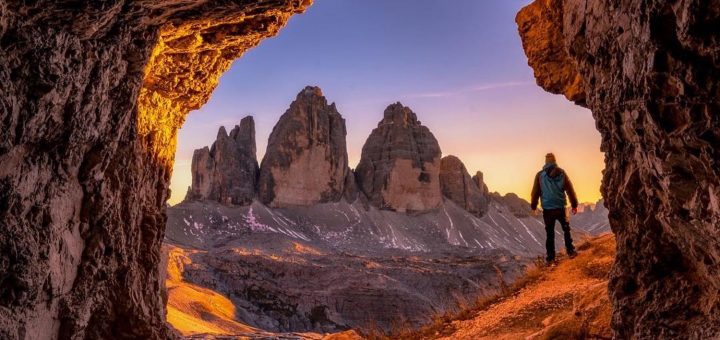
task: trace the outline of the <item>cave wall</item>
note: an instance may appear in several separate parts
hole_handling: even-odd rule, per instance
[[[613,327],[617,338],[692,338],[703,339],[720,337],[720,163],[720,0],[624,0],[602,1],[567,0],[537,0],[518,13],[516,20],[526,53],[539,85],[550,92],[560,94],[591,109],[602,137],[601,149],[606,155],[602,191],[617,241],[617,255],[610,279],[610,292],[614,310]]]
[[[276,34],[291,16],[309,6],[312,0],[216,1],[8,1],[0,0],[0,183],[0,339],[37,339],[170,338],[175,335],[164,323],[163,281],[159,275],[160,249],[165,227],[165,209],[178,129],[189,111],[200,107],[208,99],[219,78],[233,60],[265,38]]]

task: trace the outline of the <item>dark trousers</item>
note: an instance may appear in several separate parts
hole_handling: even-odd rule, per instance
[[[550,209],[543,211],[543,216],[546,232],[546,242],[547,260],[551,261],[555,259],[555,223],[556,221],[560,222],[563,231],[565,247],[568,254],[573,253],[574,249],[570,231],[570,226],[565,213],[565,209]]]

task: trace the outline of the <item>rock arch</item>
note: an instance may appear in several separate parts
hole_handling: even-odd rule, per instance
[[[276,33],[292,14],[304,10],[312,0],[212,1],[190,0],[127,0],[40,2],[0,1],[0,265],[0,338],[171,338],[163,320],[162,280],[158,271],[165,218],[164,211],[177,131],[188,111],[202,106],[231,62],[262,39]],[[614,327],[620,339],[634,336],[713,335],[718,334],[720,187],[717,161],[720,157],[719,108],[718,0],[618,0],[612,1],[538,0],[517,17],[526,50],[541,86],[591,108],[603,137],[606,165],[603,191],[618,238],[618,254],[611,285],[615,309]]]

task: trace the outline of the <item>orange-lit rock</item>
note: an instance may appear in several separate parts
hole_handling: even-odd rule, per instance
[[[198,251],[185,249],[171,245],[165,245],[163,250],[167,255],[167,266],[166,287],[168,292],[167,313],[167,322],[184,336],[199,335],[231,336],[241,338],[261,338],[290,337],[305,340],[357,340],[362,339],[355,331],[349,331],[323,335],[313,332],[288,334],[267,332],[244,324],[237,320],[237,309],[230,299],[217,291],[187,282],[183,276],[186,267],[195,265],[191,256],[200,252]],[[316,250],[305,248],[301,251],[314,251]],[[303,246],[296,243],[296,249]]]
[[[173,337],[164,321],[163,283],[159,276],[160,250],[166,223],[165,209],[177,133],[188,112],[204,103],[233,59],[279,30],[292,14],[302,11],[312,1],[278,0],[259,2],[235,1],[99,1],[61,2],[44,0],[31,2],[3,2],[0,6],[0,83],[0,193],[0,339],[104,339],[113,338],[158,339]]]
[[[516,20],[529,65],[533,68],[537,84],[549,92],[557,94],[562,94],[569,100],[583,106],[585,102],[585,86],[582,78],[578,72],[574,60],[569,56],[565,46],[565,37],[562,30],[563,21],[562,0],[537,0],[522,9],[517,15]]]
[[[471,319],[453,321],[443,327],[447,336],[440,339],[571,339],[610,338],[612,333],[610,328],[611,308],[607,292],[608,276],[614,256],[615,242],[613,236],[607,234],[580,245],[580,254],[576,259],[562,261],[555,269],[531,269],[525,278],[520,279],[518,290],[474,311]]]
[[[171,325],[183,335],[202,334],[232,334],[258,331],[253,328],[235,321],[236,308],[228,298],[214,291],[184,281],[183,276],[184,267],[193,264],[189,255],[194,252],[168,245],[168,259],[166,285],[168,291],[167,320]]]

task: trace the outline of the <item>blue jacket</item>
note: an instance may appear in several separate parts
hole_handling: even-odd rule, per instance
[[[577,209],[578,201],[573,186],[565,171],[560,168],[554,163],[548,163],[536,175],[531,195],[531,209],[536,210],[540,198],[543,210],[556,209],[563,209],[567,204],[567,198],[569,197],[572,207]]]

